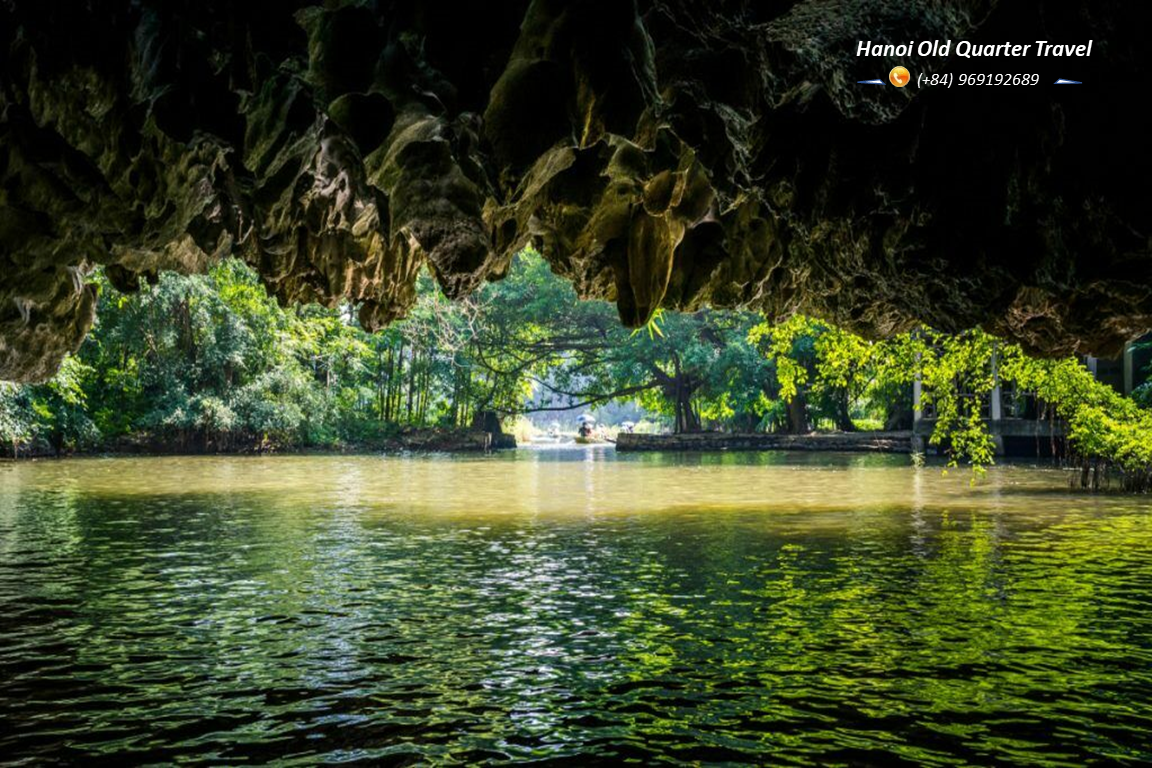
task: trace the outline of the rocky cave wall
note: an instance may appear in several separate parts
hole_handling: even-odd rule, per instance
[[[875,337],[925,323],[949,331],[981,325],[1038,353],[1115,353],[1126,340],[1152,326],[1152,254],[1149,240],[1148,111],[1133,101],[1150,67],[1143,35],[1150,19],[1143,3],[977,2],[602,0],[287,2],[6,0],[0,14],[0,379],[42,381],[81,341],[93,322],[96,294],[85,278],[96,264],[124,291],[166,269],[196,273],[229,253],[255,266],[270,292],[285,302],[356,302],[363,325],[373,329],[401,316],[413,304],[415,274],[427,263],[447,296],[460,297],[505,272],[515,251],[532,242],[582,296],[614,300],[626,325],[642,325],[656,308],[749,307],[777,316],[802,309]],[[1094,58],[1075,62],[1091,89],[922,90],[856,86],[902,62],[914,72],[939,70],[941,59],[857,59],[856,41],[1033,39],[1095,43]]]

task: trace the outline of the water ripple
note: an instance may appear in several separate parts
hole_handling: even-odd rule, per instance
[[[1053,494],[1053,474],[999,469],[979,488],[875,459],[804,464],[688,460],[691,469],[660,484],[644,479],[678,467],[675,459],[612,462],[599,453],[595,462],[323,458],[50,462],[0,471],[0,761],[370,762],[395,763],[615,762],[837,764],[1140,763],[1152,758],[1152,527],[1146,500]],[[484,489],[464,508],[460,488]]]

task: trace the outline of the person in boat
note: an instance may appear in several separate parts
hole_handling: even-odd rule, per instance
[[[578,428],[578,436],[582,438],[588,438],[592,436],[593,429],[590,422],[583,421]]]

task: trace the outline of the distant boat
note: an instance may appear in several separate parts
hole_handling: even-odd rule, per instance
[[[580,425],[574,441],[579,444],[593,444],[603,442],[602,438],[597,435],[594,426],[596,419],[589,414],[585,413],[576,418]]]

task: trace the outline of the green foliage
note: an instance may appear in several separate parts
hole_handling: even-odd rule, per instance
[[[1102,474],[1111,466],[1120,472],[1122,485],[1131,490],[1149,490],[1152,486],[1152,412],[1098,381],[1074,359],[1038,360],[1030,358],[1015,347],[1007,353],[1001,367],[1002,375],[1052,405],[1068,426],[1069,441],[1082,460],[1082,484],[1098,488]]]
[[[0,440],[10,447],[14,456],[19,454],[20,447],[39,441],[55,452],[91,447],[99,440],[100,434],[88,414],[86,384],[93,374],[92,369],[73,356],[64,361],[57,376],[45,384],[22,387],[8,383],[0,383]]]
[[[534,251],[520,253],[507,279],[485,288],[463,305],[471,311],[466,339],[471,364],[482,372],[484,385],[495,393],[484,405],[503,412],[524,410],[526,393],[534,395],[529,409],[543,410],[590,406],[615,400],[634,400],[655,415],[666,416],[677,431],[694,431],[708,426],[755,427],[761,418],[755,413],[770,375],[767,364],[746,341],[747,331],[758,319],[749,313],[702,311],[689,314],[658,311],[646,327],[631,332],[621,326],[615,307],[603,301],[579,301],[570,284],[552,275],[546,262]]]
[[[924,403],[934,406],[936,422],[930,442],[937,445],[947,444],[952,465],[966,459],[979,473],[994,461],[995,444],[987,426],[985,405],[996,381],[992,369],[995,342],[993,338],[979,331],[951,335],[925,331],[907,338],[919,359],[910,370],[919,373],[924,389]]]
[[[910,386],[919,377],[936,423],[931,442],[948,451],[952,463],[968,462],[978,469],[992,463],[993,443],[983,410],[995,382],[994,360],[999,359],[999,378],[1044,400],[1067,422],[1072,446],[1094,469],[1115,467],[1131,487],[1147,480],[1152,462],[1150,412],[1095,381],[1075,360],[1037,361],[979,331],[950,335],[924,330],[874,342],[800,314],[774,325],[751,313],[705,310],[689,313],[657,311],[644,329],[627,331],[608,302],[579,301],[570,283],[554,275],[541,255],[530,250],[518,254],[505,279],[486,285],[462,302],[448,302],[427,274],[419,278],[417,304],[407,318],[371,335],[358,326],[352,306],[281,308],[266,292],[252,269],[227,259],[202,276],[161,275],[157,283],[125,296],[102,282],[97,324],[77,355],[69,357],[54,380],[39,386],[0,385],[0,439],[15,453],[25,447],[63,452],[130,440],[181,450],[231,450],[352,443],[369,445],[392,438],[402,426],[467,425],[484,412],[511,414],[633,400],[678,431],[778,429],[805,431],[814,423],[845,429],[889,427],[910,412]]]
[[[1136,388],[1132,394],[1132,398],[1136,403],[1145,408],[1152,408],[1152,381],[1149,381]]]
[[[794,315],[785,321],[775,324],[761,322],[749,330],[749,343],[760,346],[764,352],[775,363],[775,373],[779,386],[779,397],[788,402],[796,397],[807,384],[810,376],[810,369],[814,363],[815,339],[826,326],[803,315]]]
[[[1039,360],[1028,357],[1018,346],[1006,344],[979,330],[949,335],[926,329],[873,343],[811,318],[795,316],[782,323],[756,325],[748,339],[775,363],[780,398],[787,402],[803,396],[818,399],[845,393],[853,399],[888,400],[919,377],[923,387],[923,407],[930,408],[936,421],[929,442],[948,451],[950,464],[969,463],[978,474],[994,460],[994,441],[988,427],[986,407],[997,380],[1046,403],[1067,423],[1069,443],[1084,468],[1084,485],[1098,485],[1101,474],[1110,466],[1119,471],[1125,488],[1146,489],[1152,476],[1152,412],[1143,406],[1143,391],[1130,400],[1099,381],[1075,359]]]
[[[33,409],[31,399],[31,388],[0,381],[0,441],[11,448],[13,456],[17,456],[20,446],[29,443],[35,436],[39,426],[37,413]]]
[[[824,322],[802,315],[795,315],[779,323],[762,322],[750,330],[749,341],[773,362],[779,387],[777,396],[786,403],[792,403],[799,397],[805,411],[812,411],[812,422],[829,421],[838,428],[848,430],[874,425],[889,426],[893,411],[910,409],[910,396],[907,387],[913,378],[912,367],[915,355],[910,352],[911,336],[903,335],[889,341],[872,342]],[[791,424],[795,432],[805,425]]]
[[[1047,404],[1066,423],[1069,445],[1082,466],[1082,485],[1098,487],[1103,474],[1110,467],[1120,472],[1122,485],[1133,490],[1147,490],[1152,472],[1152,412],[1100,382],[1075,358],[1045,360],[1030,358],[1018,346],[1005,344],[978,330],[954,336],[926,332],[916,352],[922,357],[919,367],[929,400],[935,407],[937,422],[933,441],[949,443],[954,461],[965,460],[978,468],[992,463],[992,439],[981,409],[995,383],[993,365],[997,367],[1000,381]]]

